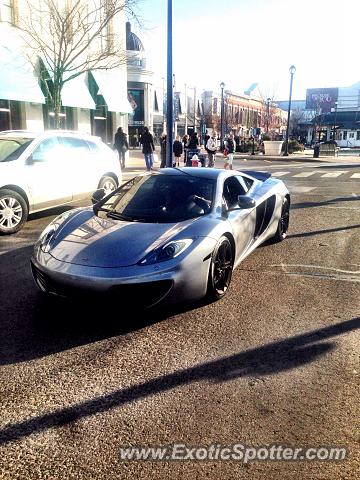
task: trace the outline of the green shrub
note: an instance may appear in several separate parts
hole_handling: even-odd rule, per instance
[[[291,153],[289,154],[299,151],[304,151],[304,145],[293,139],[288,141],[288,153]],[[285,141],[282,146],[282,151],[286,150],[285,149]]]

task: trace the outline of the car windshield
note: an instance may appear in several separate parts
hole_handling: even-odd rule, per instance
[[[128,183],[105,204],[101,207],[109,217],[132,221],[140,221],[152,223],[168,223],[182,221],[198,217],[209,213],[212,207],[215,184],[214,180],[196,177],[192,175],[171,175],[155,174],[157,175],[135,177],[132,181]]]
[[[3,162],[15,160],[22,154],[27,147],[32,141],[32,139],[24,138],[0,138],[0,162]]]

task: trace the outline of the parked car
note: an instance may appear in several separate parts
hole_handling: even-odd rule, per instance
[[[85,199],[97,188],[103,188],[108,192],[115,190],[121,182],[121,172],[119,160],[117,154],[107,146],[97,137],[64,131],[50,131],[40,134],[23,131],[2,131],[0,135],[0,234],[11,234],[19,231],[27,220],[28,214]]]
[[[207,295],[212,299],[219,299],[225,294],[230,284],[233,270],[247,255],[266,240],[282,241],[286,236],[289,223],[290,195],[283,182],[266,173],[197,168],[166,168],[158,172],[137,176],[98,202],[105,195],[101,189],[94,193],[94,207],[76,209],[59,216],[45,229],[35,247],[31,261],[34,280],[43,292],[64,296],[75,296],[100,293],[137,305],[151,306],[160,302],[174,303],[185,300],[195,300]]]

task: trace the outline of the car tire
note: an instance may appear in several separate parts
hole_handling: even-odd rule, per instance
[[[272,239],[271,239],[273,243],[278,243],[282,241],[286,238],[289,225],[290,209],[289,199],[285,198],[282,205],[281,212],[281,216],[279,220],[277,229],[276,233]]]
[[[231,281],[234,261],[234,252],[231,244],[229,240],[226,236],[222,236],[218,242],[213,252],[211,260],[208,282],[207,297],[211,301],[220,299],[225,295],[229,287]]]
[[[99,187],[97,188],[102,189],[100,188],[104,189],[105,193],[105,197],[106,196],[114,191],[118,186],[118,185],[115,179],[109,176],[105,176],[100,180]]]
[[[18,193],[12,190],[4,189],[0,191],[0,235],[6,235],[16,233],[22,228],[26,221],[28,216],[28,207],[24,198]]]

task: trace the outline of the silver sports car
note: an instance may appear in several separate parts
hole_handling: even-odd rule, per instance
[[[94,192],[92,207],[74,209],[61,214],[44,230],[35,246],[31,262],[34,279],[42,291],[63,296],[78,296],[82,294],[105,294],[143,306],[199,299],[207,294],[210,299],[219,299],[225,294],[230,284],[233,269],[253,250],[267,239],[282,241],[286,236],[289,223],[290,195],[283,182],[266,173],[200,168],[167,168],[160,171],[137,176],[104,198],[104,190]]]

